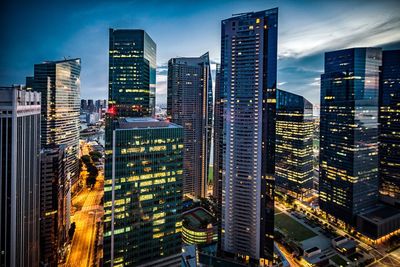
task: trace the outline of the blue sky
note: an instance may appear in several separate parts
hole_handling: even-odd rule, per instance
[[[215,0],[187,1],[106,1],[102,0],[92,1],[63,0],[53,1],[30,1],[15,0],[2,1],[0,15],[2,34],[0,61],[0,85],[9,85],[15,83],[24,83],[25,76],[33,75],[33,64],[48,60],[57,60],[66,57],[80,57],[82,61],[81,86],[81,98],[107,98],[108,58],[108,28],[144,28],[157,44],[157,62],[158,66],[157,85],[157,103],[166,103],[166,63],[171,57],[182,56],[199,56],[209,50],[212,61],[218,62],[220,58],[220,21],[236,13],[262,10],[279,6],[279,21],[278,80],[280,88],[302,95],[314,103],[319,104],[319,77],[323,70],[323,52],[350,47],[367,46],[379,46],[388,49],[400,49],[400,1],[371,1],[367,0],[353,1],[313,1],[309,0],[297,1],[256,1],[246,0],[221,1]]]

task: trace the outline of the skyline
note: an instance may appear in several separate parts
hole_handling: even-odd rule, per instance
[[[400,93],[400,2],[392,0],[317,1],[313,0],[230,1],[150,0],[143,3],[137,0],[59,0],[48,3],[15,0],[0,5],[3,37],[0,52],[0,223],[0,265],[13,267],[26,266],[194,267],[201,266],[297,267],[304,266],[400,266],[400,176]]]
[[[166,104],[167,82],[167,63],[170,58],[177,57],[196,56],[209,51],[211,63],[220,62],[220,21],[234,14],[276,7],[280,9],[278,60],[278,88],[302,95],[314,104],[319,104],[319,81],[323,68],[323,52],[350,47],[367,47],[378,46],[387,50],[400,47],[400,18],[396,16],[400,11],[400,5],[393,1],[376,2],[370,1],[341,1],[322,3],[314,1],[256,1],[242,2],[236,1],[206,1],[184,5],[184,0],[166,4],[161,1],[149,1],[142,3],[135,1],[119,1],[110,5],[105,1],[97,1],[95,6],[91,0],[78,5],[78,1],[51,3],[25,3],[18,1],[3,4],[2,24],[4,40],[1,51],[0,81],[4,85],[25,83],[25,76],[33,76],[33,64],[48,60],[55,60],[78,57],[82,59],[81,98],[107,98],[108,28],[144,28],[158,45],[156,103]],[[211,64],[213,75],[215,72],[215,64]]]

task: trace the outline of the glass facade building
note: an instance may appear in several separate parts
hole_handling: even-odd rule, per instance
[[[382,64],[380,76],[380,94],[379,101],[380,145],[379,151],[380,159],[380,192],[383,198],[387,199],[400,205],[400,50],[393,50],[391,51],[383,51],[382,60]]]
[[[0,205],[0,266],[31,267],[39,266],[39,234],[40,212],[40,123],[41,104],[40,93],[36,92],[23,90],[21,86],[0,88]]]
[[[118,30],[110,29],[109,66],[109,98],[105,134],[105,153],[104,224],[103,261],[105,266],[176,266],[180,264],[181,240],[181,214],[183,195],[182,191],[183,173],[183,128],[170,122],[151,119],[155,111],[156,57],[156,45],[144,30]]]
[[[268,10],[241,14],[222,21],[221,42],[221,66],[220,89],[225,93],[224,110],[225,114],[223,127],[225,147],[222,186],[222,249],[226,255],[235,255],[241,258],[263,264],[272,264],[273,256],[274,210],[275,136],[276,92],[277,64],[277,38],[278,8]]]
[[[221,68],[220,64],[216,64],[215,89],[214,113],[213,134],[213,140],[214,144],[213,149],[213,195],[214,201],[217,205],[216,214],[218,238],[218,243],[217,252],[221,252],[222,232],[221,226],[222,206],[222,185],[223,173],[224,137],[223,127],[224,123],[224,95],[221,89],[221,85],[220,81],[221,75]]]
[[[109,107],[121,117],[140,117],[153,116],[155,111],[156,62],[156,44],[144,30],[120,29],[109,29]]]
[[[381,48],[353,48],[325,53],[325,71],[321,76],[320,146],[320,168],[319,191],[319,207],[328,214],[348,224],[354,224],[356,215],[373,206],[378,201],[378,101],[379,79],[379,68],[381,64]]]
[[[211,134],[212,128],[212,83],[209,56],[207,53],[199,57],[186,57],[170,59],[168,63],[168,96],[167,115],[173,123],[184,126],[184,154],[183,193],[188,194],[194,197],[207,197],[208,170],[210,161]]]
[[[71,198],[70,184],[67,178],[65,151],[65,144],[58,146],[50,146],[42,148],[41,155],[41,173],[40,196],[41,219],[40,222],[40,258],[42,265],[57,266],[58,262],[63,256],[64,246],[68,239],[68,232],[70,220],[70,205],[67,201]]]
[[[175,256],[181,252],[181,216],[183,195],[182,190],[183,156],[183,127],[171,123],[148,118],[127,118],[119,120],[118,125],[112,134],[113,143],[111,161],[111,176],[107,176],[105,181],[104,210],[104,266],[135,266],[144,264],[150,266],[175,266],[174,257],[180,263],[180,258]],[[161,259],[163,263],[153,263]]]
[[[41,142],[42,146],[57,145],[66,145],[66,168],[72,184],[74,186],[79,179],[79,138],[80,92],[80,83],[81,59],[69,59],[60,61],[50,61],[34,65],[34,81],[33,86],[35,91],[41,92],[42,100],[41,137]]]
[[[154,42],[144,30],[124,29],[109,29],[109,77],[108,108],[105,120],[106,125],[105,130],[105,150],[106,154],[105,167],[105,179],[111,179],[112,157],[112,137],[113,131],[118,125],[119,118],[134,117],[144,117],[154,115],[155,105],[156,64],[156,45]]]
[[[277,90],[276,121],[276,149],[275,153],[276,159],[276,188],[295,197],[300,199],[313,188],[313,130],[314,126],[313,115],[313,105],[302,96],[291,93],[281,90]]]

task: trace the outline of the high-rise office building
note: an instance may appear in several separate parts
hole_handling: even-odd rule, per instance
[[[273,259],[274,210],[275,124],[277,64],[277,36],[278,8],[268,10],[241,14],[222,21],[221,46],[221,69],[220,90],[226,91],[224,127],[225,148],[222,193],[222,250],[226,253],[249,259],[257,262],[271,264]]]
[[[156,44],[144,30],[138,30],[110,29],[109,36],[109,104],[112,109],[118,113],[118,116],[127,117],[140,117],[153,116],[155,112],[155,97],[156,75]]]
[[[27,76],[26,78],[25,89],[29,91],[32,90],[33,90],[34,82],[34,77],[32,76]]]
[[[209,55],[207,53],[199,57],[183,57],[170,59],[168,63],[168,96],[167,115],[173,123],[184,126],[184,162],[183,175],[184,179],[183,186],[183,193],[191,195],[195,197],[206,197],[207,193],[208,170],[209,166],[211,139],[212,109],[212,82],[211,77]]]
[[[224,118],[224,95],[221,89],[220,79],[221,77],[221,68],[220,64],[216,64],[215,89],[214,113],[213,136],[213,140],[214,144],[213,149],[213,199],[217,206],[216,213],[217,226],[218,238],[218,242],[217,253],[221,252],[222,231],[221,226],[222,202],[222,186],[223,170],[224,140],[223,134]]]
[[[95,105],[93,99],[89,99],[88,98],[87,103],[88,107],[87,105],[88,112],[94,112],[95,110]]]
[[[383,198],[395,204],[400,205],[400,50],[394,50],[390,51],[383,51],[380,78],[379,114],[380,132],[379,136],[380,146],[379,150],[380,166],[379,175],[380,173],[380,192]]]
[[[275,170],[276,188],[295,197],[300,199],[313,188],[313,130],[314,126],[313,115],[313,106],[308,100],[301,96],[282,90],[277,90],[276,121],[276,146],[275,157],[276,165]]]
[[[68,178],[66,169],[65,144],[58,146],[51,146],[42,148],[41,155],[41,173],[40,196],[41,217],[40,224],[40,259],[43,265],[52,266],[57,266],[59,260],[63,254],[65,244],[68,240],[67,234],[69,227],[69,214],[70,214],[68,201],[70,198],[70,181]]]
[[[39,251],[40,191],[40,115],[41,111],[40,100],[40,93],[22,90],[22,87],[10,87],[0,88],[0,191],[0,266],[39,266]]]
[[[108,108],[106,117],[105,138],[105,150],[106,154],[105,167],[105,179],[111,179],[111,175],[112,163],[111,158],[113,142],[112,137],[113,131],[118,125],[119,118],[136,117],[148,117],[154,115],[155,109],[156,60],[156,44],[144,30],[134,29],[109,29],[109,79],[108,102]]]
[[[183,142],[183,128],[167,121],[160,121],[150,118],[125,118],[120,120],[112,133],[113,141],[111,159],[111,177],[106,177],[105,184],[104,207],[105,211],[104,222],[104,266],[180,266],[181,238],[181,214],[182,204]]]
[[[67,59],[69,60],[51,61],[34,65],[34,90],[40,92],[42,96],[41,146],[56,145],[66,145],[66,163],[67,171],[71,179],[72,185],[75,185],[79,178],[79,126],[80,104],[80,77],[81,63],[80,59]]]
[[[378,196],[378,106],[379,68],[381,64],[381,48],[354,48],[325,53],[325,71],[321,76],[321,102],[320,125],[320,168],[319,191],[319,207],[328,214],[350,225],[354,224],[356,215],[371,207],[377,202]]]
[[[101,107],[101,103],[100,105],[101,100],[96,100],[95,103],[96,111],[98,111]]]
[[[106,119],[106,142],[105,185],[104,206],[105,210],[104,223],[104,266],[180,266],[181,238],[182,183],[183,165],[183,128],[172,123],[159,121],[148,117],[154,115],[155,91],[156,45],[144,30],[116,30],[110,29],[109,82],[109,106]]]
[[[81,110],[82,111],[87,111],[88,107],[88,104],[86,99],[81,99],[81,108],[80,106]]]

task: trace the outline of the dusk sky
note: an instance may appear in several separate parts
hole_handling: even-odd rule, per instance
[[[400,49],[400,1],[306,1],[247,1],[243,0],[226,1],[210,0],[194,1],[105,1],[101,0],[93,1],[29,1],[9,0],[1,2],[1,23],[2,35],[1,48],[0,85],[5,86],[25,82],[25,76],[33,75],[33,64],[48,60],[57,60],[67,57],[82,59],[81,85],[81,97],[93,99],[107,98],[108,75],[108,28],[138,28],[146,30],[157,45],[157,103],[166,103],[166,63],[170,58],[178,56],[199,56],[208,51],[213,62],[220,62],[220,21],[229,18],[232,14],[269,9],[275,7],[279,7],[279,25],[278,76],[279,88],[287,90],[304,96],[315,104],[319,104],[319,77],[323,70],[323,52],[351,47],[379,46],[388,49]]]

